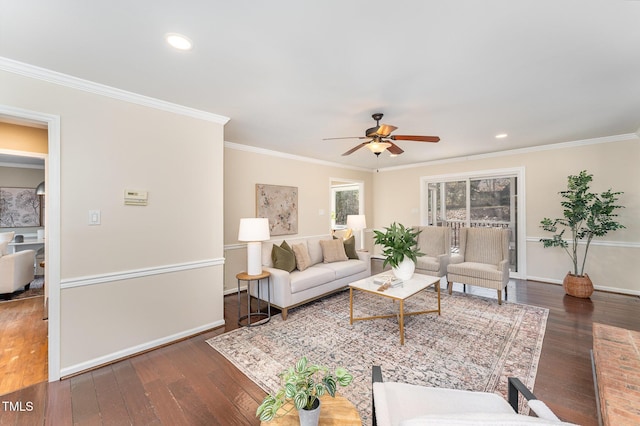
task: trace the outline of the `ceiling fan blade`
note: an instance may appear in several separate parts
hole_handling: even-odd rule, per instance
[[[364,146],[370,142],[364,142],[354,147],[346,152],[342,154],[342,156],[346,156],[351,154]]]
[[[430,142],[435,143],[441,140],[438,136],[427,136],[405,135],[394,135],[389,137],[390,139],[395,140],[403,140],[423,142]]]
[[[388,141],[385,141],[391,143],[391,147],[390,145],[387,149],[392,155],[398,155],[403,153],[404,152],[400,147],[393,143]]]
[[[397,127],[391,125],[381,124],[378,128],[376,132],[377,135],[383,137],[388,137],[393,131],[397,130]]]
[[[366,139],[366,137],[336,137],[334,138],[324,138],[321,140],[332,140],[349,139]]]

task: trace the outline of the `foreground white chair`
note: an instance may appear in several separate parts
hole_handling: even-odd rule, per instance
[[[509,403],[497,394],[492,393],[428,387],[395,382],[383,382],[380,366],[373,366],[372,376],[373,382],[373,426],[464,425],[571,425],[562,421],[541,401],[537,400],[533,394],[516,378],[509,378]],[[538,417],[517,414],[519,392],[527,399],[529,407]]]

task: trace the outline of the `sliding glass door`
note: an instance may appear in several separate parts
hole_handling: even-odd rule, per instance
[[[510,270],[517,274],[521,268],[518,261],[520,243],[519,228],[518,199],[519,180],[523,171],[517,170],[510,172],[499,171],[487,172],[481,172],[464,176],[452,175],[422,178],[423,196],[423,224],[435,226],[446,226],[452,229],[452,253],[456,253],[459,249],[459,240],[461,227],[492,227],[511,229],[510,259]]]

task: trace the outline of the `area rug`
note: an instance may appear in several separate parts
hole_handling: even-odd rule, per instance
[[[266,392],[272,392],[280,386],[278,374],[306,355],[312,362],[332,367],[343,366],[354,375],[353,384],[338,390],[358,408],[364,424],[371,424],[371,366],[380,364],[385,381],[395,381],[430,386],[492,392],[507,396],[507,377],[519,377],[528,388],[533,389],[548,316],[548,309],[506,302],[499,306],[496,300],[460,293],[442,294],[442,315],[430,314],[405,317],[405,345],[400,345],[398,320],[394,318],[349,323],[349,292],[345,291],[290,311],[286,322],[278,315],[265,325],[237,329],[206,341]],[[394,313],[398,312],[398,303],[357,291],[354,295],[354,317]],[[405,312],[429,309],[437,304],[435,291],[424,291],[405,301]]]

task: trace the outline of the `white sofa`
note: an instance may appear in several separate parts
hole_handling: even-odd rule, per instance
[[[34,278],[34,272],[35,250],[26,250],[0,256],[0,294],[9,294],[14,292],[23,288],[27,289]]]
[[[303,243],[307,246],[311,266],[302,271],[296,269],[291,272],[275,268],[271,256],[273,245],[280,245],[283,240],[275,240],[262,243],[262,256],[263,270],[270,272],[270,297],[272,305],[281,310],[283,320],[287,319],[288,309],[296,307],[347,287],[349,283],[370,276],[371,272],[370,253],[357,251],[358,259],[352,259],[325,264],[320,240],[333,240],[331,235],[317,237],[284,239],[290,245]],[[262,299],[267,299],[267,280],[262,280],[260,284],[260,295]],[[258,297],[258,286],[252,284],[251,289],[253,296]]]

